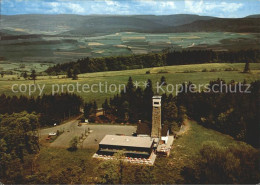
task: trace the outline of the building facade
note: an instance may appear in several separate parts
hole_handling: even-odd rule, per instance
[[[161,136],[161,126],[162,128],[161,123],[161,96],[153,96],[152,102],[153,100],[153,106],[152,111],[153,109],[152,116],[152,126],[151,137],[154,138],[160,138]]]
[[[110,135],[106,135],[99,144],[99,149],[97,153],[97,154],[106,155],[113,155],[113,154],[118,152],[119,151],[123,151],[125,155],[125,156],[130,157],[145,158],[149,158],[152,152],[154,142],[152,138],[148,137],[144,137],[124,136]]]

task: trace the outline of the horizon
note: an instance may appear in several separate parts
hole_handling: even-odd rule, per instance
[[[33,2],[26,0],[1,0],[1,15],[35,15],[35,14],[39,15],[43,14],[48,15],[78,15],[87,16],[96,15],[123,16],[146,15],[153,15],[157,16],[164,15],[173,15],[184,14],[204,16],[209,16],[223,18],[242,18],[251,15],[260,14],[260,0],[252,0],[245,2],[242,0],[225,0],[220,2],[216,0],[168,0],[164,1],[146,0],[147,1],[133,0],[122,1],[120,0],[78,0],[74,1],[70,0],[37,0]]]
[[[207,17],[224,18],[228,18],[233,19],[238,18],[244,18],[249,16],[260,15],[260,13],[258,14],[250,14],[243,17],[222,17],[207,15],[191,14],[182,14],[184,13],[176,14],[166,14],[162,15],[150,14],[133,14],[129,15],[119,14],[88,14],[84,15],[80,14],[67,13],[55,14],[49,14],[33,13],[28,14],[24,13],[25,14],[11,14],[13,15],[7,14],[1,14],[1,16],[11,16],[28,15],[44,15],[51,16],[66,15],[83,16],[122,16],[126,17],[129,16],[166,16],[183,15],[198,16],[203,17]]]

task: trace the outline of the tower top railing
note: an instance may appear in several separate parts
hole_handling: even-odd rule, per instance
[[[162,96],[154,96],[151,98],[156,99],[161,99]]]

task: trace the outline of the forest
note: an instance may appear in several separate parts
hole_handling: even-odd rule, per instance
[[[239,63],[252,62],[250,63],[258,62],[260,58],[259,50],[254,50],[226,51],[198,50],[185,50],[177,51],[170,49],[166,49],[160,53],[152,53],[140,55],[123,56],[111,57],[89,58],[89,57],[77,60],[76,62],[71,62],[62,64],[58,64],[54,66],[47,69],[46,72],[50,75],[65,74],[73,72],[78,74],[83,73],[87,73],[109,71],[115,71],[135,69],[164,66],[181,65],[191,64],[212,63]]]
[[[19,113],[14,113],[10,115],[6,114],[4,115],[0,115],[0,160],[1,160],[0,167],[0,176],[1,182],[8,183],[8,184],[13,183],[21,183],[23,178],[25,175],[23,171],[25,166],[27,166],[28,156],[32,156],[39,152],[40,148],[38,131],[39,127],[39,122],[38,117],[35,113],[29,114],[24,111]],[[32,160],[28,162],[30,166],[32,161]]]
[[[259,149],[260,144],[258,138],[260,134],[259,129],[259,117],[260,113],[259,110],[260,101],[259,103],[260,84],[259,80],[252,83],[250,87],[250,93],[233,92],[224,90],[224,93],[217,93],[211,92],[207,93],[202,91],[202,92],[193,93],[188,91],[187,93],[179,93],[177,97],[176,104],[184,106],[187,110],[187,114],[188,116],[204,126],[218,131],[232,136],[233,137],[238,140],[246,142]],[[219,79],[218,80],[209,82],[209,88],[212,88],[214,84],[230,84],[233,90],[237,84],[233,82],[228,83],[223,80]],[[192,83],[186,85],[188,86],[192,84]]]
[[[162,159],[154,166],[134,166],[120,161],[104,161],[98,163],[91,158],[92,154],[86,158],[86,150],[78,151],[85,157],[78,160],[80,164],[67,168],[61,168],[55,173],[40,171],[36,171],[34,158],[39,154],[39,150],[47,150],[39,145],[38,131],[41,125],[41,116],[47,114],[53,119],[60,119],[77,114],[82,101],[78,96],[69,94],[54,95],[46,95],[35,99],[22,97],[8,97],[1,95],[0,138],[0,180],[5,183],[26,183],[37,184],[70,183],[74,184],[87,183],[98,183],[103,184],[112,183],[116,184],[120,182],[128,184],[133,183],[160,183],[165,182],[188,183],[257,183],[259,179],[259,151],[252,147],[242,142],[233,143],[227,147],[213,141],[203,142],[196,158],[192,159],[193,163],[188,163],[179,168],[182,179],[174,179],[170,178],[165,181],[161,181],[157,171],[164,169],[167,161]],[[203,126],[229,135],[238,140],[247,142],[255,147],[260,147],[258,142],[259,132],[258,128],[259,98],[256,102],[255,97],[259,97],[260,81],[251,83],[250,94],[226,92],[228,93],[195,92],[180,93],[175,97],[166,94],[162,94],[162,122],[174,133],[175,129],[187,118],[193,119]],[[145,89],[135,88],[131,76],[127,83],[127,91],[104,101],[102,106],[105,112],[105,116],[114,115],[118,122],[125,122],[136,123],[140,118],[143,122],[151,123],[152,106],[151,99],[153,95],[152,81],[148,79],[148,85]],[[84,104],[84,113],[87,118],[96,115],[96,102],[89,102]],[[94,172],[96,179],[88,178],[87,174],[90,170],[89,165],[95,166]],[[233,82],[227,83],[220,79],[210,82],[209,89],[215,84],[223,83],[237,85]],[[176,165],[169,166],[170,171],[164,170],[163,174],[171,177]],[[71,155],[77,154],[64,149],[63,154],[71,159]],[[49,158],[53,160],[53,154],[48,153]],[[191,82],[182,86],[192,86]],[[179,137],[176,142],[180,142],[183,137]],[[203,133],[196,133],[196,138]],[[59,110],[59,115],[54,114]]]
[[[51,126],[55,123],[59,123],[63,120],[67,119],[72,116],[78,115],[80,110],[80,106],[82,105],[83,101],[78,95],[65,93],[63,94],[57,94],[53,96],[51,95],[45,95],[37,97],[38,98],[23,96],[7,96],[4,94],[0,95],[0,114],[7,114],[18,113],[24,111],[31,113],[36,112],[39,116],[39,120],[40,126]]]
[[[149,78],[147,82],[149,84],[144,90],[138,87],[137,89],[135,88],[131,77],[130,76],[126,86],[126,92],[122,91],[120,95],[116,95],[108,100],[107,98],[102,105],[105,115],[99,117],[107,122],[126,123],[131,123],[136,124],[140,120],[144,123],[151,126],[152,112],[152,98],[155,94],[153,91],[152,81]],[[186,109],[182,106],[177,107],[174,98],[172,94],[168,95],[163,93],[162,98],[162,123],[173,132],[179,127],[186,117]],[[85,102],[84,109],[84,116],[90,119],[90,121],[95,122],[96,118],[96,102]]]
[[[205,127],[210,128],[231,136],[238,140],[246,142],[255,147],[259,147],[259,140],[255,139],[259,136],[258,122],[260,113],[259,104],[260,81],[251,83],[249,91],[252,93],[242,93],[246,90],[239,92],[240,91],[234,92],[229,90],[216,93],[212,91],[208,91],[196,92],[196,89],[189,88],[193,83],[185,83],[181,86],[188,90],[179,93],[176,98],[171,95],[173,94],[162,94],[162,123],[167,125],[172,130],[181,124],[186,117],[187,116]],[[149,86],[143,90],[140,88],[135,89],[131,78],[130,76],[126,88],[126,92],[122,91],[120,95],[116,95],[108,101],[107,99],[103,104],[103,108],[108,121],[111,114],[116,117],[115,121],[119,123],[124,122],[136,123],[140,120],[151,123],[152,113],[152,97],[155,93],[153,92],[151,79],[148,82]],[[95,103],[90,102],[85,104],[84,113],[86,118],[91,116],[95,110],[94,107]],[[211,89],[216,84],[226,84],[231,85],[231,89],[238,85],[234,82],[227,83],[220,79],[210,82],[209,89]]]

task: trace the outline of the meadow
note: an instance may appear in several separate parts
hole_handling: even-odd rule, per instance
[[[141,85],[150,78],[153,83],[154,92],[156,92],[156,85],[160,80],[162,76],[165,76],[167,84],[180,84],[189,81],[197,85],[202,84],[207,84],[211,81],[220,78],[228,82],[232,80],[238,82],[242,82],[245,80],[248,82],[252,82],[260,79],[260,65],[257,63],[251,63],[250,66],[251,73],[242,73],[245,64],[239,63],[214,63],[210,64],[199,64],[189,65],[169,66],[140,69],[121,71],[115,71],[103,72],[80,74],[78,80],[67,79],[65,75],[53,76],[37,76],[36,85],[43,87],[44,83],[45,85],[43,92],[47,94],[51,93],[53,88],[55,91],[59,85],[59,92],[61,92],[61,86],[64,85],[64,92],[68,90],[71,91],[73,85],[76,91],[77,83],[82,85],[87,84],[91,87],[92,85],[101,83],[104,85],[100,92],[99,86],[93,86],[94,91],[99,91],[97,92],[83,92],[82,88],[78,89],[82,92],[75,92],[82,97],[85,102],[96,100],[100,108],[105,99],[113,96],[120,92],[119,89],[119,85],[123,85],[127,83],[129,77],[131,76],[134,82],[138,81]],[[4,77],[0,79],[0,93],[3,93],[7,95],[24,95],[29,96],[28,91],[15,93],[12,92],[12,86],[15,84],[19,85],[23,84],[27,85],[33,84],[33,80],[26,80],[23,78],[18,79],[16,75],[4,75]],[[118,90],[114,92],[109,92],[109,86],[114,83]],[[34,96],[38,96],[40,91],[38,88],[35,92],[31,94]],[[108,92],[105,92],[105,83],[108,87]],[[70,88],[67,88],[68,84],[72,84]],[[15,89],[17,92],[18,88],[16,85]],[[175,95],[176,91],[171,92]],[[164,93],[161,90],[159,94]],[[148,72],[149,70],[149,74],[145,74]]]

